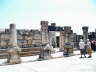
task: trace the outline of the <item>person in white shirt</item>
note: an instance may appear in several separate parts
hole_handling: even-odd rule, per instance
[[[84,41],[81,39],[80,40],[79,45],[81,57],[80,57],[81,59],[83,54],[86,59],[86,54],[85,45]]]

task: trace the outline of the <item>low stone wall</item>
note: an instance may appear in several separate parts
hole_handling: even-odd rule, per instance
[[[21,57],[28,56],[39,55],[40,53],[40,48],[22,48],[20,54]],[[7,50],[5,49],[1,49],[0,52],[0,59],[2,59],[7,58],[8,54],[7,55]]]

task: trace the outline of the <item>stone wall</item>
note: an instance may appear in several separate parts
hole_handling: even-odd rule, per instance
[[[19,47],[23,48],[38,47],[38,45],[42,42],[40,41],[44,42],[48,42],[54,47],[56,47],[57,43],[56,42],[56,33],[55,35],[56,31],[60,32],[60,38],[59,36],[60,41],[59,39],[60,43],[59,41],[60,49],[60,50],[64,50],[63,49],[64,44],[65,40],[64,36],[65,38],[64,33],[64,27],[62,27],[56,26],[56,23],[51,23],[51,25],[49,25],[48,25],[48,21],[45,21],[45,25],[44,23],[43,25],[41,20],[42,28],[41,26],[41,31],[37,30],[33,30],[23,29],[18,29],[17,32],[17,43]],[[9,33],[10,35],[9,29],[4,29],[6,30],[0,31],[0,48],[3,48],[4,49],[9,47],[10,46],[9,37],[10,39]],[[75,48],[79,46],[78,45],[79,39],[78,41],[79,35],[76,35],[74,32],[71,37],[71,41],[72,41]],[[50,26],[51,28],[49,31],[48,28]],[[42,37],[42,35],[44,36],[46,37]],[[44,38],[43,39],[43,40],[40,39]],[[42,30],[42,34],[41,32]],[[46,41],[43,41],[44,40]]]
[[[39,46],[37,45],[41,43],[41,32],[38,30],[17,30],[17,40],[18,38],[17,43],[19,46],[19,47],[24,48],[32,47],[35,46]],[[6,28],[5,31],[0,32],[0,48],[1,48],[5,49],[9,47],[10,45],[9,39],[10,37],[9,29],[8,28],[6,32]]]

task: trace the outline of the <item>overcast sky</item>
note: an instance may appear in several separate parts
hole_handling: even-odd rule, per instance
[[[16,24],[18,29],[40,29],[40,22],[41,20],[45,20],[49,21],[49,25],[52,22],[56,22],[57,26],[71,26],[73,30],[73,32],[75,32],[79,34],[82,34],[82,26],[89,26],[89,31],[95,31],[96,25],[96,0],[0,0],[0,28],[8,28],[10,23],[12,23]]]

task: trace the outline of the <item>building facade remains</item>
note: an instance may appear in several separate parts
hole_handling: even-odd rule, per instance
[[[52,45],[53,46],[53,48],[56,48],[59,47],[61,51],[64,49],[64,42],[65,42],[66,38],[65,38],[65,34],[67,30],[65,31],[65,29],[64,29],[65,27],[56,26],[56,23],[51,23],[51,25],[46,24],[46,25],[41,25],[41,29],[43,29],[42,31],[48,30],[48,33],[46,33],[47,31],[45,32],[44,33],[43,32],[41,32],[41,30],[38,29],[38,30],[30,29],[29,31],[28,29],[17,29],[17,43],[20,48],[32,48],[32,47],[39,47],[39,46],[42,43],[42,41],[45,42],[49,41],[50,45]],[[10,47],[10,42],[9,41],[10,40],[10,32],[9,29],[4,29],[2,30],[0,29],[0,49],[6,49],[6,48]],[[78,44],[81,38],[83,38],[83,35],[77,35],[76,33],[73,32],[73,30],[71,30],[72,31],[70,36],[70,41],[73,43],[73,46],[74,48],[78,48],[79,47]],[[90,38],[91,40],[93,39],[96,38],[96,32],[90,32],[90,33],[88,33],[88,38]],[[44,39],[44,37],[42,36],[43,34],[46,33],[44,36],[49,36],[47,37],[48,39]],[[56,32],[59,32],[60,33],[60,36],[59,36],[58,37],[56,36]],[[43,41],[43,40],[46,40],[46,41]],[[44,21],[47,22],[47,21]],[[44,27],[43,26],[44,26]],[[71,28],[71,27],[70,27]],[[45,28],[45,29],[44,28]],[[47,29],[46,28],[47,28]],[[42,33],[43,33],[43,34]],[[92,37],[91,37],[92,36]],[[93,36],[94,36],[94,37]],[[43,38],[42,38],[43,37]],[[43,39],[43,40],[42,39]]]

